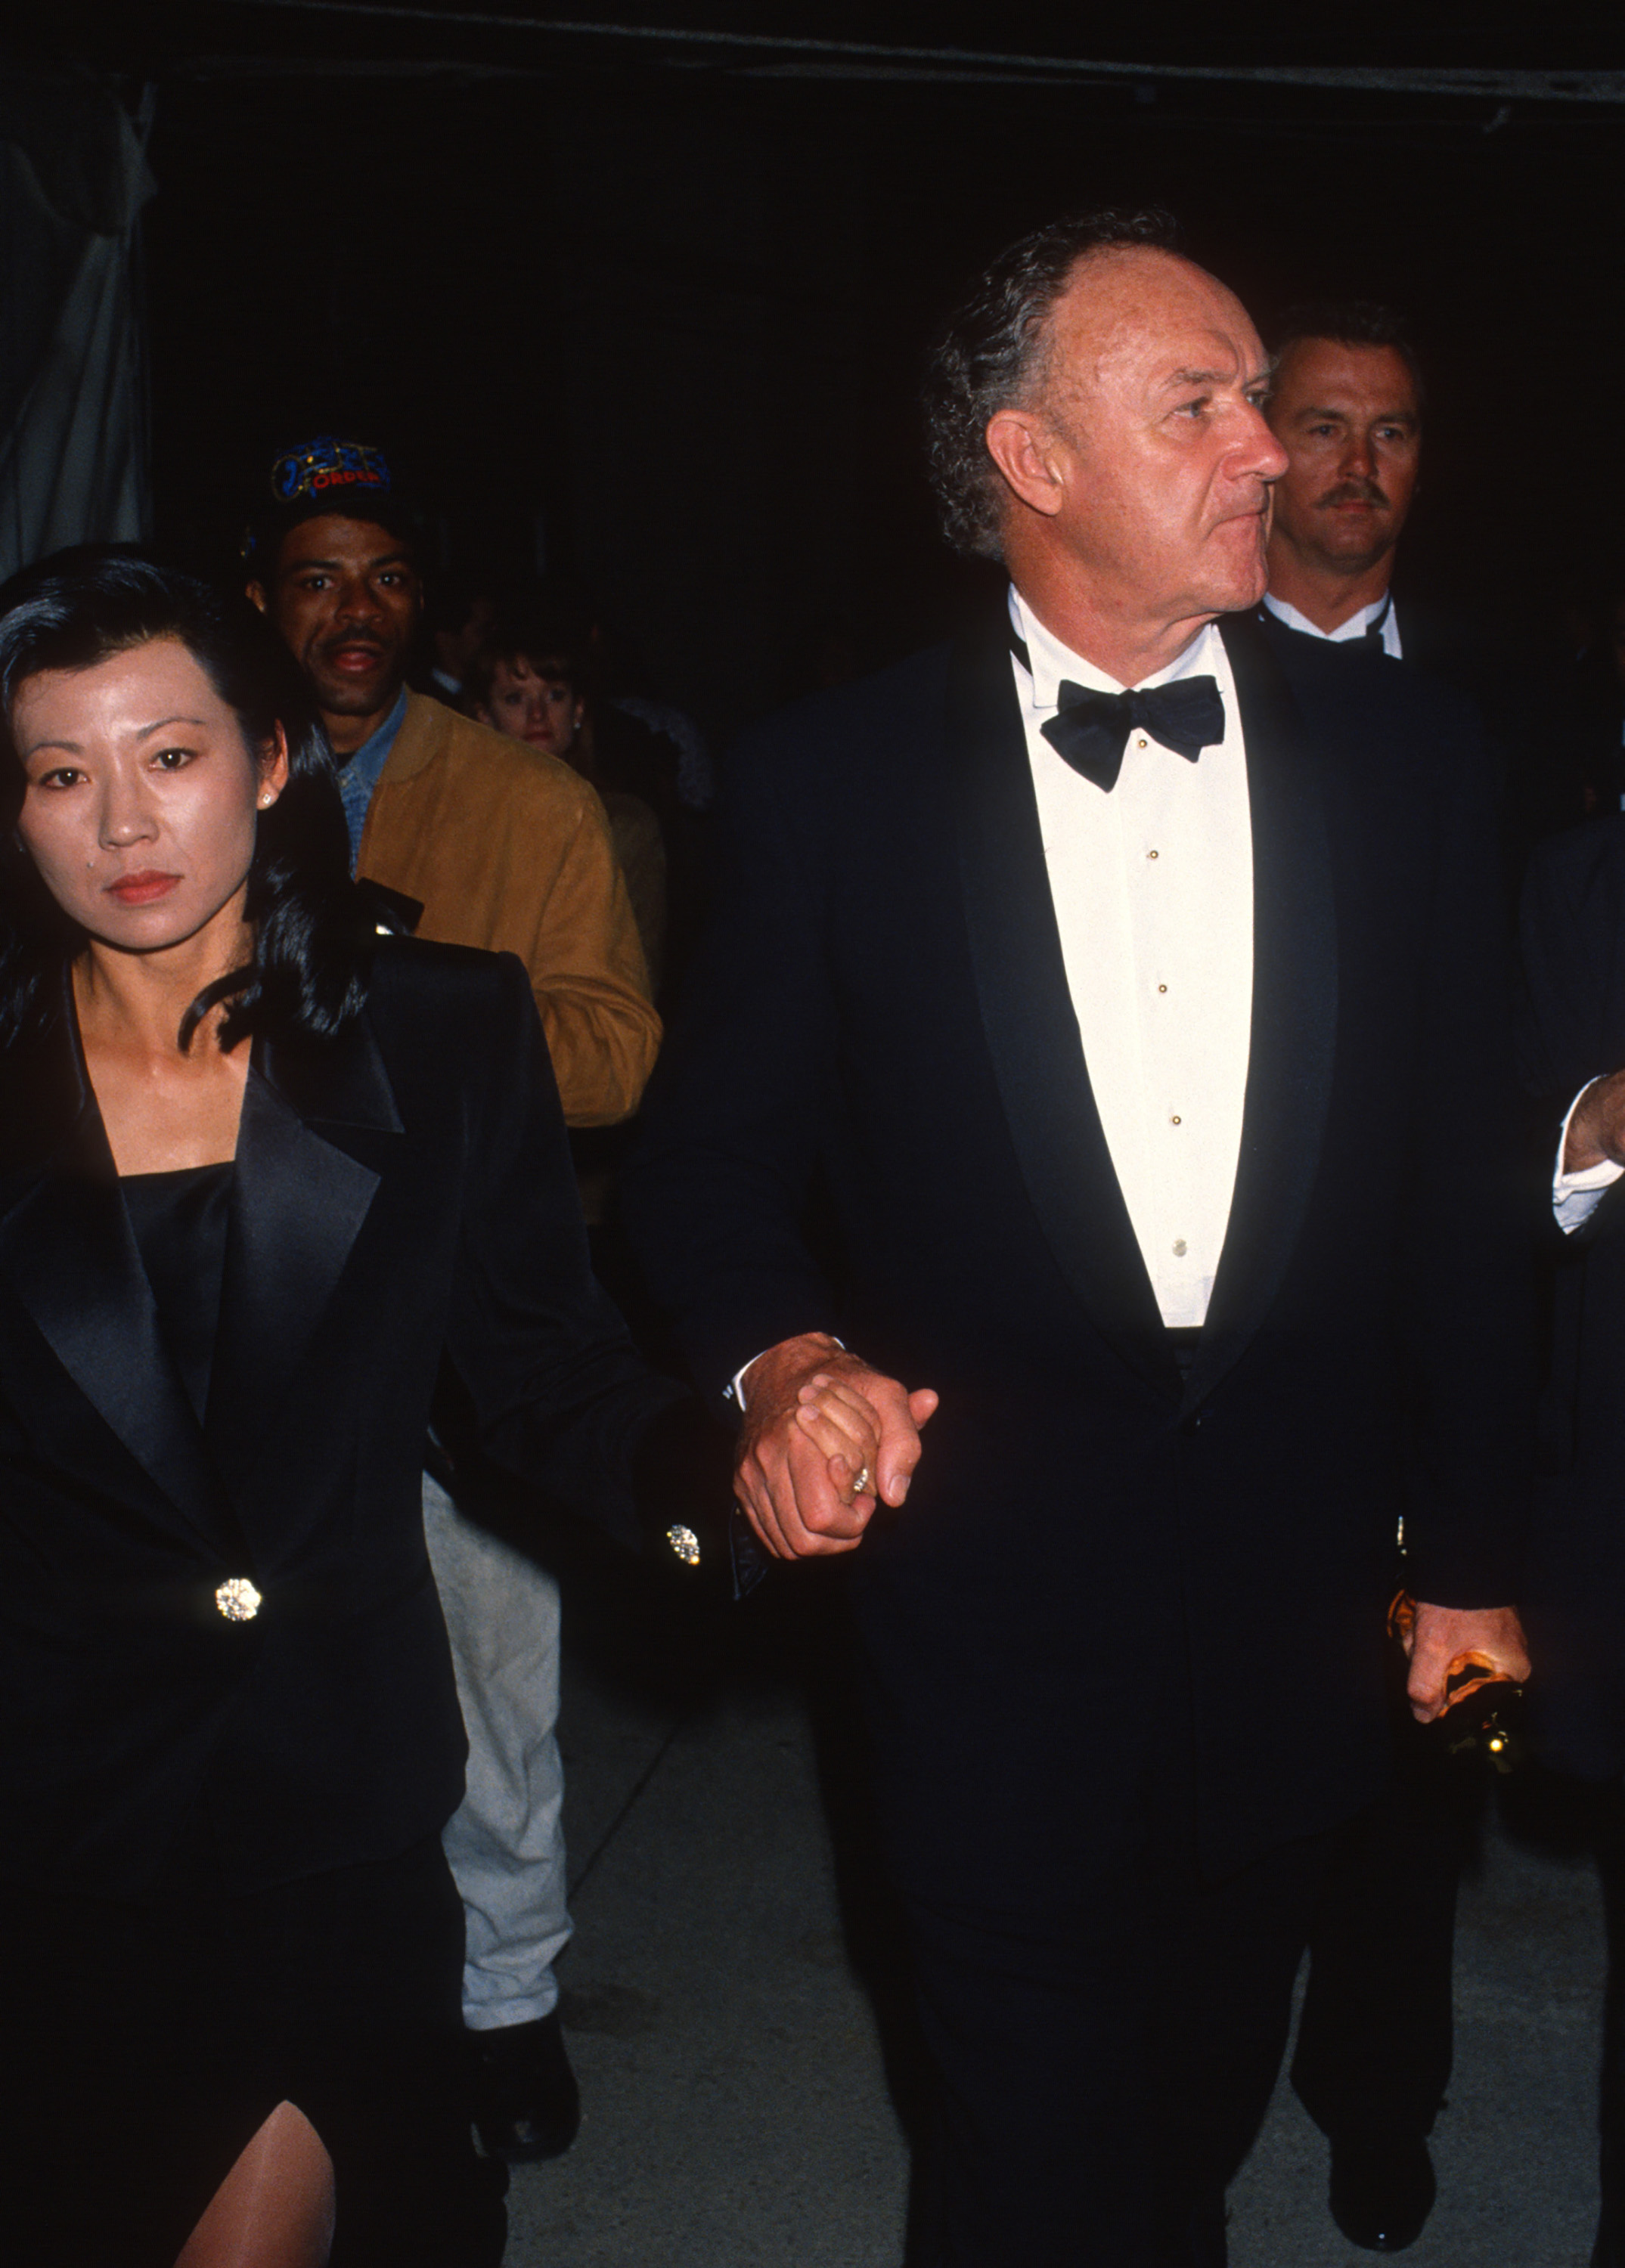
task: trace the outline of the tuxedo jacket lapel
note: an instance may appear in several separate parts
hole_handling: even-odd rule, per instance
[[[1028,1192],[1058,1262],[1095,1324],[1142,1374],[1177,1392],[1177,1373],[1095,1102],[1067,981],[1025,744],[1003,636],[957,648],[950,666],[948,720],[964,895],[981,1020]],[[1337,954],[1331,858],[1315,752],[1280,671],[1251,618],[1230,617],[1222,625],[1245,730],[1254,883],[1253,990],[1248,1075],[1236,1189],[1208,1318],[1185,1391],[1186,1408],[1206,1397],[1246,1350],[1280,1289],[1302,1227],[1320,1153],[1333,1074],[1337,996]]]
[[[161,1336],[155,1303],[120,1195],[114,1165],[79,1053],[70,1010],[65,1002],[48,1039],[17,1053],[4,1076],[4,1144],[0,1149],[0,1269],[80,1392],[184,1518],[218,1550],[237,1540],[195,1412]]]
[[[957,646],[950,659],[947,723],[964,902],[981,1020],[1021,1170],[1044,1233],[1060,1268],[1097,1329],[1141,1374],[1175,1394],[1178,1378],[1096,1106],[1067,982],[1042,843],[1037,803],[1004,635]]]
[[[1333,867],[1317,754],[1299,711],[1258,625],[1251,617],[1231,616],[1221,624],[1241,704],[1246,748],[1254,881],[1252,1014],[1241,1146],[1229,1225],[1206,1324],[1186,1387],[1186,1407],[1200,1402],[1234,1365],[1250,1344],[1279,1291],[1302,1229],[1321,1153],[1334,1064],[1338,976]]]
[[[154,1300],[118,1189],[116,1172],[65,999],[48,1039],[17,1052],[0,1073],[0,1268],[82,1394],[187,1521],[236,1565],[251,1565],[226,1483],[240,1486],[336,1287],[378,1185],[379,1174],[314,1130],[317,1124],[389,1136],[401,1131],[391,1091],[369,1031],[356,1025],[332,1048],[306,1052],[255,1045],[244,1097],[206,1425],[201,1427],[163,1341]]]
[[[337,1044],[318,1051],[255,1046],[245,1094],[207,1425],[208,1437],[229,1480],[246,1476],[332,1298],[376,1192],[380,1175],[315,1129],[320,1125],[398,1136],[402,1128],[381,1061],[366,1026],[352,1025]]]

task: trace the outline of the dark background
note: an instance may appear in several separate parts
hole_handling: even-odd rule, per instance
[[[1625,107],[1593,78],[1584,101],[1501,78],[1468,92],[1179,77],[1168,67],[1347,64],[1287,9],[1253,10],[1242,36],[1092,25],[1050,9],[727,5],[644,12],[742,35],[735,47],[560,34],[443,9],[450,21],[225,1],[67,19],[85,63],[158,87],[150,160],[159,188],[144,225],[158,533],[192,556],[224,556],[277,449],[321,429],[378,441],[413,474],[430,508],[435,563],[524,578],[540,564],[580,579],[615,628],[640,688],[687,705],[719,735],[800,688],[832,636],[875,661],[932,636],[960,580],[935,539],[920,479],[912,393],[923,345],[939,313],[984,254],[1056,210],[1098,202],[1164,202],[1182,218],[1193,253],[1236,287],[1263,326],[1294,297],[1347,290],[1393,300],[1414,319],[1432,386],[1424,489],[1406,547],[1412,579],[1523,636],[1562,637],[1559,611],[1625,547]],[[1607,18],[1565,45],[1526,8],[1474,11],[1472,55],[1415,18],[1368,64],[1608,67]],[[752,48],[744,33],[1050,56],[1044,67]],[[488,0],[483,13],[543,18],[545,5]],[[1064,76],[1076,55],[1143,68]]]

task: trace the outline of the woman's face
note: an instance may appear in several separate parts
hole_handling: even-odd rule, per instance
[[[547,753],[562,757],[568,756],[581,723],[584,704],[567,681],[549,672],[545,662],[538,669],[521,655],[511,664],[500,660],[494,665],[490,699],[482,713],[484,722]]]
[[[114,948],[144,953],[183,944],[220,917],[239,918],[260,812],[277,799],[288,776],[284,741],[261,754],[249,748],[238,718],[179,638],[153,640],[82,670],[42,672],[24,681],[12,700],[10,722],[26,782],[17,831],[55,900],[94,939]]]

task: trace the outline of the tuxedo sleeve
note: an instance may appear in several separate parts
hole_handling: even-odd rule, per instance
[[[787,792],[785,750],[766,738],[741,747],[731,763],[718,815],[721,839],[717,897],[710,930],[688,979],[683,1009],[646,1102],[642,1137],[624,1187],[628,1220],[655,1299],[674,1319],[690,1363],[707,1397],[721,1397],[739,1367],[765,1348],[804,1331],[838,1329],[837,1298],[804,1228],[814,1178],[838,1080],[837,1021],[824,945],[827,913],[820,881],[821,830],[816,804]]]
[[[1525,1167],[1509,1019],[1510,941],[1484,766],[1475,744],[1464,751],[1437,814],[1436,884],[1423,1005],[1422,1076],[1399,1319],[1407,1356],[1412,1452],[1404,1499],[1407,1583],[1416,1596],[1441,1605],[1474,1609],[1510,1603],[1518,1597],[1532,1476],[1534,1390],[1533,1251],[1541,1225],[1540,1196]]]

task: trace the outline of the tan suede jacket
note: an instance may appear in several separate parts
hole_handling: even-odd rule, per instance
[[[418,934],[430,939],[516,954],[525,965],[538,1004],[567,1123],[580,1126],[614,1123],[636,1109],[662,1036],[632,911],[598,795],[570,766],[411,692],[407,712],[369,804],[358,863],[358,873],[423,902]]]

